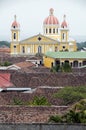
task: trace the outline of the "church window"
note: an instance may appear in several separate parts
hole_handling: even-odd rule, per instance
[[[42,53],[42,47],[40,46],[38,46],[38,53]]]
[[[51,27],[49,30],[49,33],[51,33]]]
[[[64,39],[65,34],[63,33],[62,39]]]
[[[65,46],[63,46],[63,49],[65,49]]]
[[[58,27],[57,29],[57,34],[58,32]]]
[[[14,47],[15,48],[16,48],[15,44]]]
[[[23,45],[22,50],[22,52],[25,53],[25,47]]]
[[[47,33],[47,28],[46,30],[46,35]]]
[[[30,53],[30,48],[28,48],[28,53]]]
[[[56,48],[55,46],[55,52],[59,51],[58,50],[57,46]]]
[[[39,42],[42,38],[40,37],[38,37]]]
[[[53,29],[53,33],[55,33],[55,29]]]
[[[14,39],[16,39],[16,33],[14,33]]]
[[[50,46],[49,51],[52,51],[52,48]]]

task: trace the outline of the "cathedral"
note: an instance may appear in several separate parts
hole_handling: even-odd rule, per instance
[[[43,34],[38,34],[34,36],[28,38],[21,41],[20,38],[20,24],[17,22],[16,17],[17,16],[14,16],[14,20],[11,26],[11,48],[11,56],[26,56],[40,54],[44,54],[43,59],[44,66],[48,67],[49,68],[58,64],[62,65],[66,62],[70,64],[72,68],[73,67],[79,67],[86,66],[86,52],[81,52],[77,51],[77,48],[76,41],[69,37],[69,28],[68,24],[66,20],[66,15],[63,16],[63,20],[61,24],[61,22],[59,22],[58,18],[54,16],[54,10],[52,7],[49,11],[49,16],[44,19],[43,24]]]
[[[77,50],[76,41],[70,38],[69,37],[69,30],[68,25],[66,21],[66,15],[63,16],[63,21],[61,24],[58,19],[58,18],[54,16],[54,10],[52,7],[49,11],[49,15],[48,17],[44,19],[43,26],[43,34],[39,34],[28,38],[21,41],[20,40],[20,24],[17,22],[16,17],[17,16],[14,16],[14,20],[11,27],[11,55],[34,55],[38,53],[40,53],[44,54],[49,51],[53,52],[56,51],[54,52],[61,51],[75,51]]]

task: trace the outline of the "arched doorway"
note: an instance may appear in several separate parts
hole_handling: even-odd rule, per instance
[[[60,65],[60,61],[58,60],[55,61],[55,66]]]
[[[65,60],[65,63],[69,64],[69,61],[67,60]]]
[[[73,67],[78,67],[78,61],[74,61],[73,63]]]
[[[40,46],[38,46],[38,53],[42,53],[42,47]]]
[[[86,61],[83,61],[83,65],[86,65]]]

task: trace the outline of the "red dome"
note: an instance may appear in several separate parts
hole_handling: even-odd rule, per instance
[[[64,15],[64,19],[61,25],[62,28],[66,27],[66,29],[68,25],[67,24],[66,19],[65,21],[66,15]]]
[[[14,26],[18,28],[19,27],[20,27],[19,23],[15,21],[12,23],[12,27],[14,27]]]
[[[20,25],[16,20],[16,14],[14,17],[14,22],[12,23],[12,27],[16,28],[17,26],[17,28],[21,26]]]
[[[44,24],[59,24],[59,21],[58,20],[53,14],[54,9],[52,7],[50,10],[50,15],[44,20]]]

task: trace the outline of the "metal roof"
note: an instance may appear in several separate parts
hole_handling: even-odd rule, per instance
[[[55,59],[56,58],[69,59],[86,59],[86,52],[80,52],[76,51],[78,52],[47,52],[45,55],[45,56],[50,57]]]

